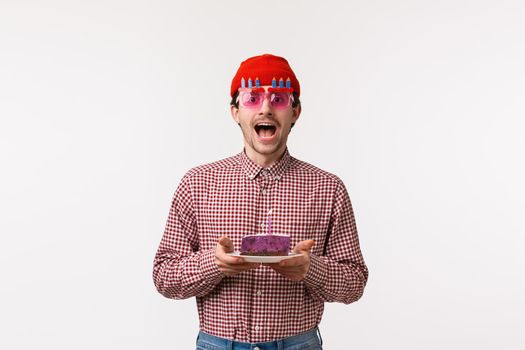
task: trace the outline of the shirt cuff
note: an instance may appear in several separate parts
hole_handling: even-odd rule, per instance
[[[305,285],[309,288],[316,289],[321,289],[324,285],[328,270],[328,267],[326,263],[322,258],[312,254],[310,256],[310,264],[309,269],[303,281]]]
[[[204,251],[201,255],[199,260],[201,273],[207,281],[213,284],[217,284],[224,276],[218,267],[215,261],[215,249]]]

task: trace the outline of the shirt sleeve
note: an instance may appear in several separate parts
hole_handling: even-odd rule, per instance
[[[176,299],[183,299],[195,296],[203,296],[211,292],[224,276],[220,271],[215,262],[215,249],[199,250],[198,230],[193,202],[189,176],[186,175],[182,180],[174,195],[164,233],[154,260],[153,277],[157,290],[166,297]]]
[[[361,253],[356,225],[352,207],[349,196],[343,183],[339,181],[335,194],[329,229],[323,248],[323,254],[319,255],[311,254],[311,262],[309,270],[303,281],[313,297],[325,302],[341,302],[347,304],[357,301],[362,296],[368,277],[368,271]]]

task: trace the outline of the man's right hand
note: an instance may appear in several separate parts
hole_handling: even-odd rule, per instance
[[[223,274],[227,276],[233,276],[238,274],[244,271],[257,268],[261,264],[257,263],[247,263],[243,258],[239,257],[233,257],[226,254],[234,251],[234,246],[230,239],[226,236],[222,236],[219,240],[216,248],[215,257],[216,263]]]

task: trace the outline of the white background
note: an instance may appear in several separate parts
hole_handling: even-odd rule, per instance
[[[520,1],[193,1],[0,1],[0,349],[192,349],[199,325],[194,300],[174,301],[163,298],[153,287],[151,274],[153,257],[160,241],[173,192],[186,170],[242,151],[242,134],[229,115],[229,83],[242,59],[266,52],[288,58],[302,85],[303,112],[288,141],[291,154],[342,177],[353,201],[364,256],[371,274],[363,299],[352,305],[328,304],[321,327],[326,349],[519,349],[525,347],[525,285],[524,280],[525,134],[525,5]]]

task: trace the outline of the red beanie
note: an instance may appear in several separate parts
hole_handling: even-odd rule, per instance
[[[272,79],[276,78],[277,85],[281,79],[285,82],[290,78],[290,86],[299,98],[300,94],[300,86],[298,81],[287,60],[281,57],[268,54],[264,54],[262,55],[249,58],[242,62],[233,79],[231,85],[231,97],[235,94],[241,86],[241,81],[243,77],[247,85],[249,79],[252,79],[255,88],[255,81],[258,77],[261,86],[266,85],[272,86]]]

